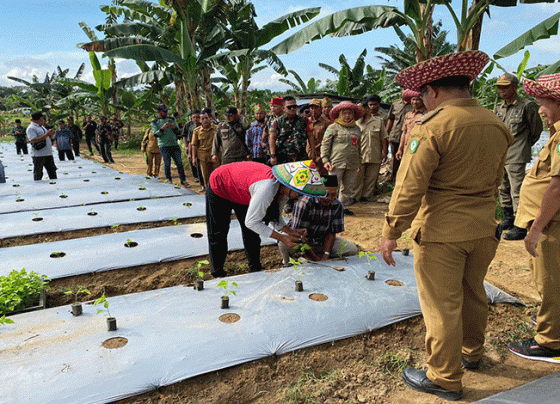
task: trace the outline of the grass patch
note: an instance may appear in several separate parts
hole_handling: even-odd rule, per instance
[[[411,367],[412,352],[405,356],[399,353],[387,352],[377,358],[375,365],[380,368],[381,371],[395,378],[400,377],[400,375],[407,367]]]
[[[512,327],[509,328],[500,333],[492,343],[496,351],[502,360],[506,358],[509,352],[507,345],[511,342],[525,340],[533,337],[536,333],[533,327],[526,321],[515,317],[512,321]]]

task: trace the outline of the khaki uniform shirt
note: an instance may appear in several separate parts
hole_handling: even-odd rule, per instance
[[[368,163],[381,164],[382,150],[382,140],[388,138],[386,131],[385,125],[381,116],[377,115],[378,116],[370,116],[366,121],[364,116],[356,122],[361,131],[361,163]]]
[[[389,142],[399,143],[401,137],[402,131],[402,127],[404,122],[404,118],[407,113],[413,109],[412,104],[406,103],[401,99],[397,99],[391,106],[388,115],[388,120],[394,120],[392,128],[389,137]]]
[[[333,123],[322,115],[314,122],[310,117],[308,120],[308,130],[314,138],[315,142],[315,154],[318,158],[320,155],[321,145],[326,129]],[[311,151],[310,145],[308,140],[306,150],[309,156]]]
[[[151,129],[147,129],[143,138],[142,143],[143,146],[146,151],[152,153],[160,153],[160,151],[157,140]]]
[[[403,135],[410,134],[412,129],[419,120],[424,116],[427,111],[416,111],[412,110],[406,114],[404,120],[403,125],[403,129],[402,133]]]
[[[192,139],[192,145],[197,147],[197,157],[201,160],[209,160],[212,154],[212,150],[215,134],[217,129],[216,125],[211,124],[211,127],[206,131],[202,126],[198,126],[193,132]]]
[[[496,227],[495,210],[497,191],[502,180],[507,149],[514,139],[501,120],[473,99],[453,99],[441,104],[415,125],[405,148],[382,234],[386,238],[396,240],[412,224],[412,239],[421,233],[421,240],[428,242],[458,242],[489,237],[495,234]]]
[[[331,162],[335,168],[350,169],[358,169],[361,163],[361,156],[360,143],[361,133],[360,129],[357,125],[352,127],[345,127],[337,123],[333,123],[326,129],[321,146],[321,156],[323,163]]]
[[[531,222],[535,219],[540,209],[544,194],[553,176],[560,176],[560,121],[555,123],[554,127],[555,133],[551,135],[544,147],[538,155],[538,159],[532,168],[529,174],[526,175],[521,188],[519,204],[515,222],[517,227],[527,228]],[[558,211],[550,221],[560,221],[560,211]]]
[[[533,101],[518,95],[514,101],[510,104],[506,104],[505,101],[496,105],[494,112],[505,124],[511,132],[514,137],[514,141],[507,152],[506,164],[527,163],[531,161],[531,147],[539,138],[543,129],[542,121],[538,113],[539,106]]]

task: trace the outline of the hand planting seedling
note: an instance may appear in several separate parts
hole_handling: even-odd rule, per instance
[[[224,293],[222,297],[222,301],[221,308],[225,309],[229,307],[229,295],[231,294],[235,296],[236,296],[236,292],[233,288],[238,286],[236,282],[231,282],[224,280],[223,280],[219,282],[217,286],[222,288],[224,289]]]

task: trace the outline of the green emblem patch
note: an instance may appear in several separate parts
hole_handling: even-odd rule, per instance
[[[560,142],[557,146],[557,153],[560,154]]]
[[[417,150],[419,143],[417,140],[412,140],[410,144],[410,153],[413,153]]]

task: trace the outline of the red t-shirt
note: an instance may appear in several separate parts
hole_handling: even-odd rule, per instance
[[[242,205],[249,205],[251,197],[249,190],[250,186],[256,182],[268,179],[275,179],[271,167],[257,162],[246,161],[244,162],[237,162],[223,165],[214,170],[210,176],[209,180],[211,189],[217,196]]]

